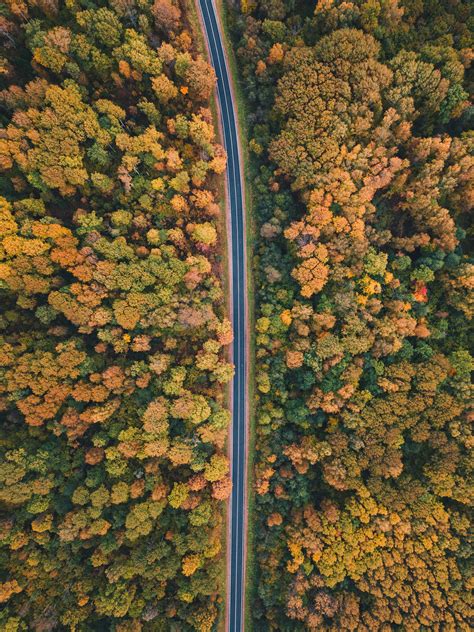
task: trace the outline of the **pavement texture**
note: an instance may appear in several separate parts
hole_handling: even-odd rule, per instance
[[[223,140],[227,155],[227,190],[230,221],[229,257],[231,264],[230,284],[232,296],[232,317],[234,334],[233,349],[233,360],[235,367],[235,374],[232,385],[231,473],[233,486],[231,495],[229,523],[228,578],[227,631],[240,632],[244,626],[244,613],[247,506],[247,363],[247,311],[246,256],[245,243],[246,239],[241,166],[239,151],[236,111],[220,25],[216,8],[212,0],[198,0],[211,60],[217,76],[217,88]]]

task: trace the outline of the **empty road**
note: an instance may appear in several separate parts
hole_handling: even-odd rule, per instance
[[[232,386],[231,472],[233,485],[230,503],[230,540],[228,548],[228,564],[230,584],[228,588],[227,625],[228,632],[241,632],[244,624],[245,569],[247,494],[247,310],[246,257],[246,241],[242,178],[239,151],[236,111],[230,84],[230,80],[217,13],[213,0],[198,0],[204,25],[211,61],[217,76],[217,88],[224,145],[227,152],[227,169],[226,173],[230,223],[229,255],[231,266],[231,291],[234,338],[233,347],[233,361],[235,365],[235,374]]]

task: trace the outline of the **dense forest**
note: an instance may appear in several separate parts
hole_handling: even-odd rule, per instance
[[[221,591],[223,504],[230,491],[225,442],[229,420],[224,387],[234,371],[225,358],[232,334],[223,293],[217,179],[225,168],[225,153],[215,140],[209,101],[216,77],[198,50],[184,7],[168,0],[7,0],[0,5],[0,449],[0,629],[6,632],[64,630],[133,632],[152,630],[209,632],[215,624]]]
[[[255,631],[431,630],[470,631],[472,574],[468,536],[468,511],[473,499],[469,405],[471,398],[469,375],[474,365],[469,353],[468,322],[472,316],[473,262],[470,258],[468,213],[472,207],[474,175],[470,64],[473,57],[473,5],[467,0],[321,0],[317,1],[247,0],[230,17],[248,114],[249,146],[252,154],[251,185],[258,232],[254,261],[257,291],[256,338],[256,433],[254,555],[257,585],[250,607]]]
[[[251,192],[257,232],[253,264],[256,286],[255,510],[253,523],[255,583],[250,609],[255,632],[424,631],[469,632],[472,619],[472,549],[469,538],[472,485],[472,330],[474,275],[470,213],[474,202],[474,147],[471,63],[474,57],[474,14],[470,0],[243,0],[230,3],[229,18],[247,110]],[[226,314],[218,184],[227,159],[216,139],[210,103],[216,77],[199,51],[186,0],[3,0],[0,13],[0,631],[13,632],[68,630],[80,632],[210,632],[217,627],[223,581],[223,508],[231,487],[226,447],[229,419],[224,390],[234,371],[226,356],[233,335]]]

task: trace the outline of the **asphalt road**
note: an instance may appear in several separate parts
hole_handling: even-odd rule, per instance
[[[200,7],[212,63],[217,76],[217,86],[224,145],[227,152],[227,170],[226,174],[231,218],[230,252],[231,268],[232,316],[234,333],[233,356],[235,371],[232,388],[231,472],[233,484],[230,505],[230,542],[227,562],[230,570],[230,585],[228,589],[227,619],[229,632],[240,632],[244,625],[245,555],[246,531],[246,487],[247,455],[246,451],[247,385],[247,350],[246,269],[245,230],[242,182],[241,176],[235,106],[230,87],[229,76],[216,9],[212,0],[199,0]]]

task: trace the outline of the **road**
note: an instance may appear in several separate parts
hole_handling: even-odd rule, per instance
[[[217,90],[224,145],[227,152],[227,190],[230,221],[229,255],[231,271],[231,289],[232,317],[234,334],[233,355],[235,374],[232,385],[231,471],[233,487],[230,501],[228,562],[228,576],[227,631],[240,632],[244,626],[245,568],[246,555],[247,469],[247,334],[246,241],[242,177],[239,150],[236,111],[231,88],[229,74],[217,12],[213,0],[199,0],[199,4],[212,65],[217,75]]]

